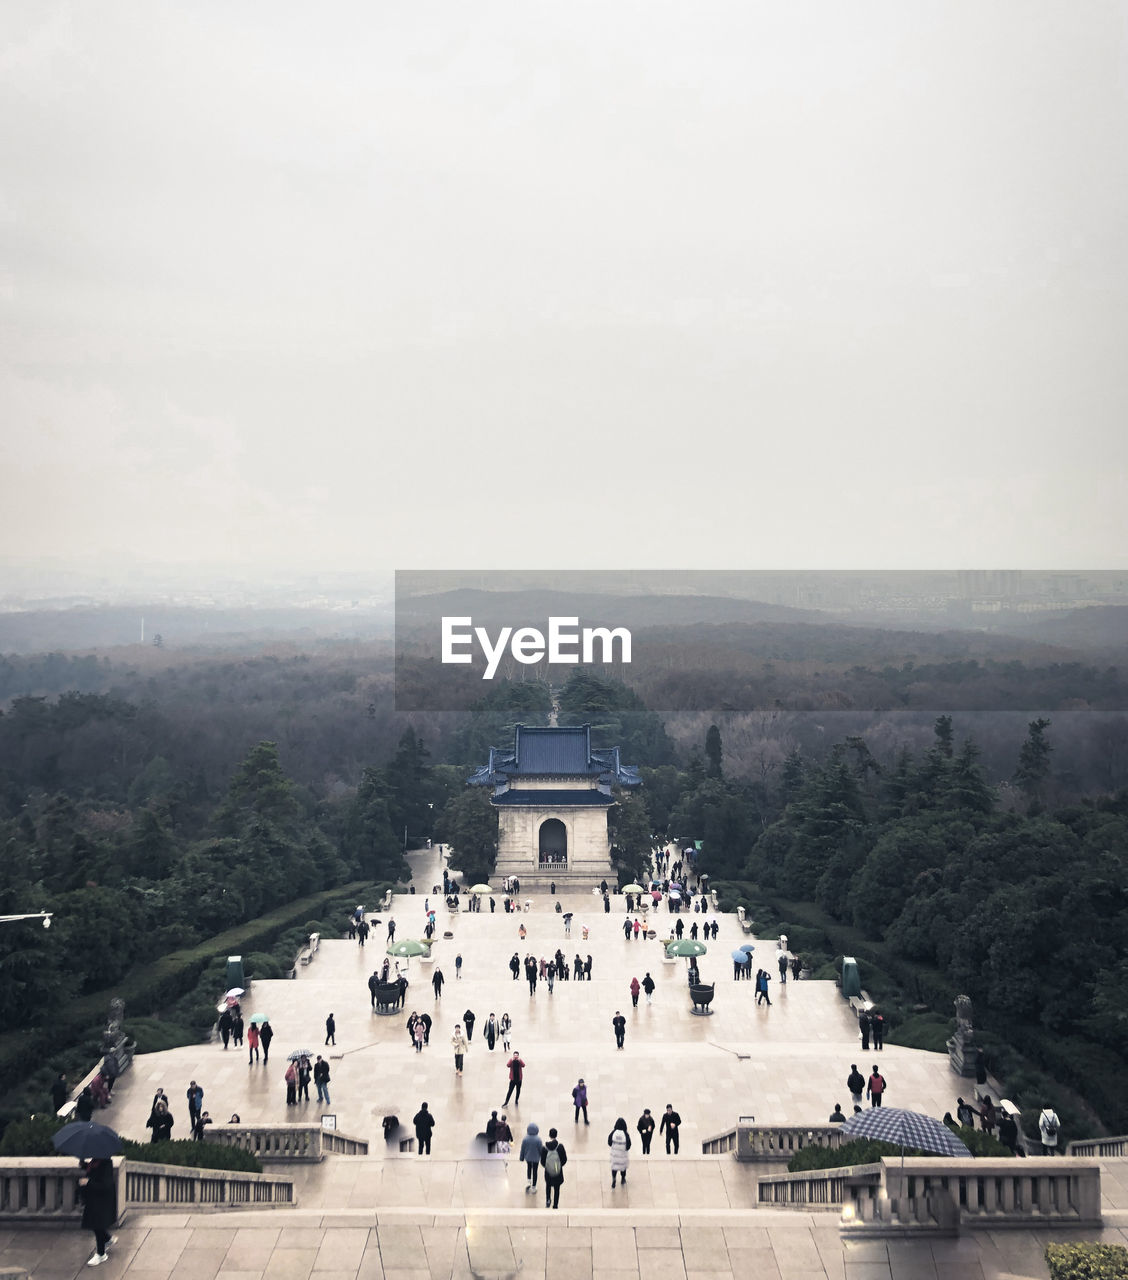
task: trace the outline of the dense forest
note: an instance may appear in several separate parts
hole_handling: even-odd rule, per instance
[[[492,867],[494,819],[485,795],[463,784],[491,747],[511,742],[514,724],[591,723],[597,744],[621,746],[624,760],[641,766],[646,786],[611,810],[615,856],[625,875],[641,866],[654,832],[702,840],[701,868],[761,904],[804,904],[824,922],[826,959],[833,958],[835,929],[860,931],[912,973],[931,975],[911,996],[947,1021],[951,991],[971,993],[985,1023],[1061,1080],[1079,1054],[1088,1065],[1083,1093],[1108,1125],[1127,1126],[1128,1073],[1121,1054],[1128,1030],[1128,791],[1128,727],[1121,715],[1081,709],[985,716],[841,712],[658,716],[634,690],[578,669],[558,690],[535,680],[497,683],[469,712],[406,716],[392,710],[390,663],[374,670],[363,652],[332,647],[320,653],[135,655],[126,663],[58,654],[8,660],[4,677],[24,687],[0,712],[0,911],[51,910],[57,927],[48,933],[24,927],[0,933],[0,1012],[8,1029],[35,1025],[70,996],[104,990],[137,966],[303,896],[354,880],[393,881],[404,873],[404,849],[428,836],[451,841],[478,876]],[[69,680],[99,689],[42,690]]]

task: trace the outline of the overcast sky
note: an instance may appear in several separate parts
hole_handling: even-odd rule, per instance
[[[103,566],[137,560],[271,567],[1119,567],[1125,565],[1128,329],[1128,9],[1121,3],[890,3],[622,2],[405,4],[6,2],[0,8],[0,379],[2,555]]]

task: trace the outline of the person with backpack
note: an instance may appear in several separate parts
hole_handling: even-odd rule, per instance
[[[550,1128],[549,1139],[541,1156],[541,1165],[544,1170],[545,1178],[546,1208],[558,1209],[560,1188],[564,1180],[563,1168],[567,1161],[566,1150],[558,1140],[556,1128]]]
[[[886,1088],[886,1082],[883,1076],[879,1073],[877,1065],[873,1063],[872,1072],[867,1083],[867,1095],[871,1102],[871,1107],[881,1107],[883,1094]]]
[[[616,1178],[620,1176],[624,1185],[627,1179],[627,1172],[629,1165],[628,1153],[631,1145],[631,1140],[625,1119],[619,1116],[607,1140],[610,1148],[611,1189],[616,1188]]]
[[[1047,1105],[1041,1112],[1038,1121],[1042,1147],[1042,1155],[1051,1156],[1056,1154],[1059,1142],[1060,1122],[1053,1108]]]
[[[534,1123],[530,1123],[527,1127],[526,1135],[522,1141],[519,1156],[526,1166],[527,1177],[526,1194],[537,1191],[537,1181],[545,1146],[544,1142],[539,1138],[539,1127]]]

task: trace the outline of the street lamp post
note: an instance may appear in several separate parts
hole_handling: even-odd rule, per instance
[[[14,922],[22,920],[35,919],[43,919],[43,928],[48,929],[50,928],[53,913],[45,912],[33,913],[7,915],[0,915],[0,923]]]

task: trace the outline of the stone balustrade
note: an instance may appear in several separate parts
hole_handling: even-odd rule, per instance
[[[1018,1159],[957,1159],[933,1157],[886,1157],[878,1164],[787,1174],[767,1174],[758,1179],[758,1203],[778,1207],[814,1208],[820,1205],[841,1210],[844,1230],[861,1235],[956,1235],[962,1227],[985,1230],[1047,1226],[1059,1228],[1100,1226],[1101,1219],[1100,1167],[1095,1161],[1053,1157]]]
[[[119,1206],[148,1209],[181,1208],[187,1205],[203,1208],[293,1206],[297,1199],[291,1179],[276,1175],[217,1170],[204,1170],[167,1165],[147,1164],[125,1161],[125,1198],[119,1197]]]
[[[842,1143],[841,1127],[837,1125],[813,1126],[773,1126],[737,1123],[736,1157],[737,1161],[774,1162],[786,1162],[805,1147],[814,1146],[837,1149]]]
[[[861,1205],[875,1200],[880,1191],[882,1166],[878,1163],[823,1170],[815,1170],[793,1173],[774,1173],[761,1176],[758,1180],[757,1203],[774,1207],[794,1207],[809,1211],[820,1207],[840,1212],[844,1204]],[[868,1216],[873,1217],[872,1208]]]
[[[287,1207],[297,1202],[292,1180],[282,1176],[143,1163],[118,1157],[113,1160],[117,1181],[119,1211],[143,1207],[149,1209],[194,1207],[213,1208],[278,1205]],[[10,1157],[0,1160],[0,1222],[79,1222],[84,1208],[78,1194],[80,1171],[77,1161],[70,1157]]]
[[[1071,1142],[1066,1146],[1066,1155],[1071,1157],[1086,1158],[1120,1158],[1128,1156],[1128,1135]]]
[[[318,1124],[280,1124],[271,1126],[245,1126],[235,1125],[213,1126],[206,1132],[206,1142],[245,1150],[263,1162],[282,1161],[315,1162],[323,1160],[327,1153],[362,1155],[368,1154],[368,1140],[354,1138],[334,1130],[327,1130]]]

